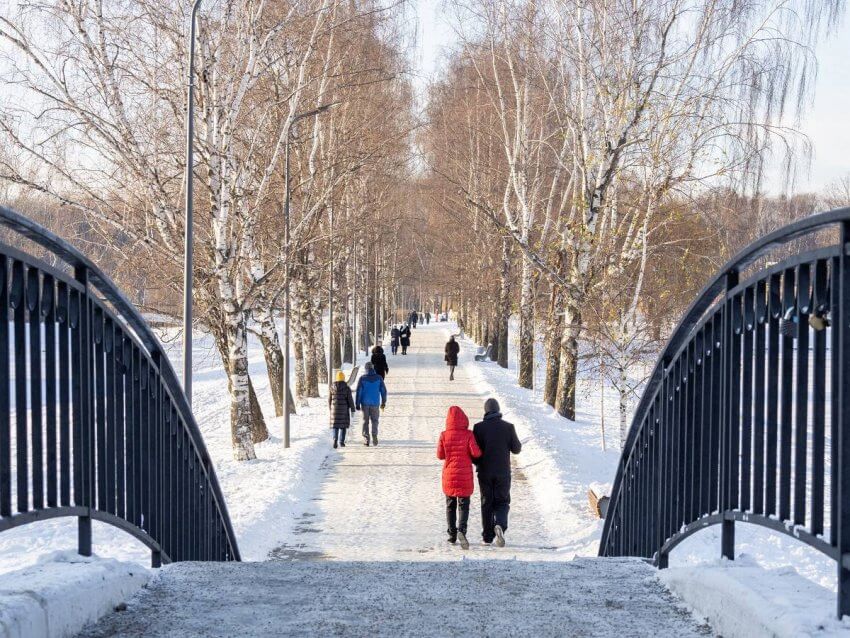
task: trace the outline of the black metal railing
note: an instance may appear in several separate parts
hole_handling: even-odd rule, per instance
[[[658,567],[667,567],[669,551],[693,533],[720,523],[722,555],[733,560],[735,521],[760,525],[801,540],[838,562],[838,615],[850,614],[850,271],[850,207],[806,218],[755,242],[727,264],[705,288],[673,332],[639,402],[619,464],[599,552],[601,556],[634,556],[651,558]],[[811,243],[817,238],[827,246],[803,251],[788,250],[788,242]],[[770,263],[765,255],[783,245],[792,255]]]
[[[59,265],[54,267],[18,248],[0,244],[0,531],[53,517],[78,517],[80,554],[91,555],[91,519],[101,520],[128,532],[152,549],[152,565],[181,560],[240,560],[237,543],[211,461],[190,408],[162,346],[134,307],[99,269],[69,244],[25,217],[0,206],[0,223],[19,245],[30,242]]]

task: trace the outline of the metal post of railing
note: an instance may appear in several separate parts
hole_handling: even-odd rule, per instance
[[[75,268],[74,278],[84,286],[84,292],[80,297],[79,336],[82,346],[79,353],[80,357],[80,420],[75,420],[81,428],[80,438],[81,446],[80,454],[75,457],[81,461],[82,504],[90,510],[93,503],[92,467],[94,450],[93,445],[91,403],[91,356],[90,307],[88,285],[88,270],[83,266]],[[92,524],[90,515],[78,516],[78,553],[83,556],[92,556]],[[75,494],[75,499],[80,502],[79,498]]]
[[[850,222],[842,220],[841,224],[839,269],[833,278],[839,289],[838,322],[834,328],[833,365],[839,365],[839,397],[832,399],[838,401],[838,438],[834,458],[838,461],[833,466],[837,474],[832,476],[837,492],[837,498],[834,502],[837,506],[837,615],[839,619],[845,615],[850,615],[850,386],[850,325]]]
[[[720,510],[724,516],[721,527],[721,552],[723,557],[734,561],[735,527],[734,518],[727,510],[733,506],[731,500],[732,482],[735,474],[732,470],[732,464],[737,462],[737,458],[731,458],[736,448],[732,442],[734,422],[737,417],[737,406],[733,406],[730,398],[734,392],[740,362],[736,355],[737,351],[733,343],[736,338],[735,331],[735,318],[733,310],[733,300],[727,297],[725,304],[724,321],[722,373],[723,377],[723,398],[720,404],[724,406],[721,423],[720,486],[719,494],[720,502]],[[737,271],[731,271],[726,274],[725,295],[739,284],[739,275]]]

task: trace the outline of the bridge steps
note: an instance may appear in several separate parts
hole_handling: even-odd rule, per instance
[[[123,612],[115,612],[81,635],[90,637],[120,636],[419,636],[676,636],[680,637],[712,635],[709,629],[698,623],[657,580],[654,569],[635,559],[581,559],[563,562],[473,560],[425,562],[274,561],[236,564],[182,563],[167,567]]]

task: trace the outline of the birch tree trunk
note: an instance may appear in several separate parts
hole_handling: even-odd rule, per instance
[[[510,245],[508,238],[503,238],[502,245],[502,254],[499,285],[500,285],[499,304],[497,315],[498,322],[497,329],[497,357],[498,365],[507,370],[509,363],[509,349],[508,345],[509,331],[509,324],[511,313],[511,291],[510,268],[511,264]]]
[[[564,310],[564,325],[560,345],[560,367],[558,377],[558,388],[555,408],[561,416],[574,421],[576,417],[576,384],[579,352],[578,351],[578,338],[580,334],[581,318],[580,305],[567,298]]]
[[[520,328],[518,352],[518,383],[522,388],[533,389],[534,381],[534,292],[533,278],[534,272],[533,266],[528,259],[523,258],[521,278],[520,319]]]
[[[560,372],[561,350],[561,336],[564,328],[563,321],[562,295],[555,286],[551,294],[550,311],[546,326],[545,344],[546,358],[546,377],[544,382],[543,395],[543,401],[554,408],[556,404],[558,391],[558,381]]]
[[[270,387],[273,397],[275,414],[278,418],[283,415],[283,383],[282,379],[284,360],[278,333],[272,314],[264,304],[254,312],[254,317],[258,324],[258,330],[268,374]]]

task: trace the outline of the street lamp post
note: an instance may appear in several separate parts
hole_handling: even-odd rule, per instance
[[[192,406],[192,332],[193,256],[193,162],[194,112],[194,61],[197,12],[202,0],[195,0],[192,6],[190,32],[187,101],[186,148],[186,183],[184,255],[184,283],[183,328],[184,332],[183,347],[183,378],[184,392],[190,407]]]
[[[284,207],[284,237],[285,253],[284,276],[285,285],[284,296],[284,310],[285,314],[284,335],[284,354],[282,399],[284,424],[284,448],[290,448],[290,405],[289,401],[290,391],[290,360],[290,316],[291,312],[290,289],[290,203],[291,196],[290,187],[290,151],[291,133],[296,123],[302,119],[318,115],[332,107],[335,103],[329,103],[318,107],[310,111],[295,115],[288,123],[285,135],[284,162],[284,192],[285,196]]]

